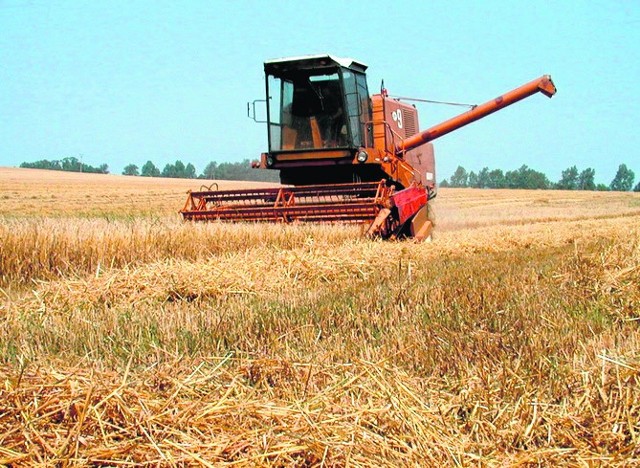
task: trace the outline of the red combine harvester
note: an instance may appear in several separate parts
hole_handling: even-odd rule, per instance
[[[282,187],[216,191],[191,191],[181,213],[185,220],[204,221],[214,220],[264,222],[338,222],[363,224],[367,235],[385,238],[411,237],[421,240],[429,237],[432,229],[429,202],[436,194],[435,159],[431,141],[539,92],[551,98],[557,91],[550,76],[546,75],[426,130],[419,131],[417,110],[414,106],[388,96],[386,90],[369,97],[364,64],[327,55],[317,55],[265,61],[267,115],[269,150],[255,167],[280,170]]]

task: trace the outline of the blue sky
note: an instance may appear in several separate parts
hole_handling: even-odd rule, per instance
[[[535,96],[435,141],[439,180],[450,175],[458,165],[476,171],[486,166],[510,171],[525,164],[558,181],[561,171],[572,165],[595,168],[597,182],[610,183],[620,163],[626,163],[640,178],[640,45],[640,1],[547,2],[543,1],[352,1],[293,2],[279,1],[84,1],[0,0],[0,166],[18,166],[21,162],[75,156],[94,166],[106,162],[113,173],[120,173],[126,164],[153,161],[160,167],[177,159],[193,163],[200,172],[209,161],[238,161],[257,158],[266,148],[266,128],[246,118],[246,102],[264,97],[262,61],[269,58],[325,52],[355,58],[369,65],[369,90],[376,93],[383,78],[390,94],[440,100],[481,103],[543,74],[551,74],[559,90],[554,98]],[[458,113],[458,108],[418,105],[422,129]]]

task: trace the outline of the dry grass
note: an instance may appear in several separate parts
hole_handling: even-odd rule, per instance
[[[371,242],[357,238],[357,228],[319,226],[183,225],[170,212],[168,195],[143,217],[102,215],[89,204],[81,216],[63,207],[38,217],[31,206],[0,219],[0,380],[0,465],[25,466],[40,464],[308,466],[571,465],[632,465],[640,462],[640,196],[632,194],[458,190],[442,190],[438,200],[439,231],[433,244]],[[126,207],[126,194],[142,190],[137,180],[113,176],[123,187],[94,187],[91,195],[116,194],[110,210]],[[23,181],[23,190],[43,197],[38,185]]]
[[[67,216],[116,220],[174,215],[182,208],[186,199],[186,192],[191,189],[198,190],[202,184],[208,186],[215,181],[199,180],[135,177],[115,175],[87,174],[32,169],[0,168],[0,216],[21,218],[35,216],[63,217]],[[217,181],[220,189],[242,186],[247,188],[274,185],[257,182],[241,182]]]
[[[441,197],[435,202],[446,215],[439,225],[440,229],[453,230],[478,227],[501,225],[528,224],[542,222],[569,221],[616,218],[622,216],[640,216],[640,198],[637,193],[625,192],[538,191],[534,190],[488,190],[466,189],[441,189]]]

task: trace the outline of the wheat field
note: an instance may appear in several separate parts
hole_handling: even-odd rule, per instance
[[[432,243],[363,240],[357,227],[316,225],[239,225],[182,223],[178,214],[189,188],[198,189],[202,182],[0,168],[0,466],[575,466],[627,466],[640,464],[640,197],[639,193],[442,189],[436,199],[437,227]],[[220,189],[243,184],[219,181]]]

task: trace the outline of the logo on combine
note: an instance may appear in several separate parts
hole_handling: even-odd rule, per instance
[[[400,129],[404,128],[403,127],[403,117],[400,109],[396,109],[398,110],[392,112],[392,117],[393,121],[395,121]]]

